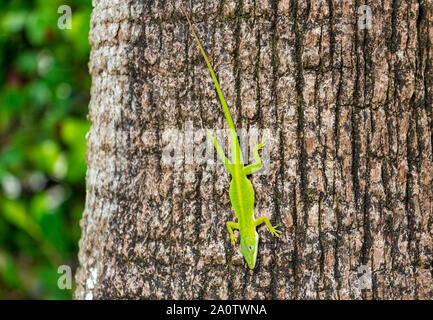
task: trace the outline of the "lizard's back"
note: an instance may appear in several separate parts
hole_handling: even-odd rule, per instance
[[[231,202],[238,220],[241,224],[250,222],[254,221],[253,214],[255,196],[253,187],[249,179],[244,175],[237,178],[232,178],[230,185],[229,192]]]

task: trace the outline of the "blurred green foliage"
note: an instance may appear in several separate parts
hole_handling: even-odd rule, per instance
[[[70,265],[74,273],[77,266],[78,241],[80,236],[79,221],[83,212],[85,199],[86,145],[85,136],[90,126],[86,118],[90,87],[90,78],[87,65],[90,48],[88,41],[91,7],[91,0],[60,1],[54,0],[1,0],[0,5],[0,247],[0,299],[70,299],[73,290],[60,290],[56,283],[60,276],[57,272],[59,265]],[[58,29],[58,19],[62,16],[57,12],[60,5],[69,5],[72,10],[72,29]]]

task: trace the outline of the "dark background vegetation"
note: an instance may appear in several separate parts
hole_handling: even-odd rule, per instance
[[[88,43],[88,36],[91,6],[91,0],[59,1],[53,0],[25,1],[1,0],[0,5],[0,299],[24,298],[45,299],[70,299],[73,290],[60,290],[56,284],[59,276],[57,272],[59,265],[70,265],[74,272],[77,265],[77,248],[80,235],[79,222],[83,211],[85,198],[86,146],[85,137],[90,125],[86,118],[89,97],[90,79],[87,66],[90,47]],[[69,5],[72,9],[72,30],[62,30],[57,27],[58,14],[57,10],[60,5]]]

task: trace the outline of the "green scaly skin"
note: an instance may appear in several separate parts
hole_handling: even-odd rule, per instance
[[[223,150],[218,144],[215,133],[211,134],[206,128],[208,136],[212,141],[227,170],[232,177],[229,190],[230,200],[238,220],[237,223],[230,221],[226,223],[231,240],[231,244],[235,247],[236,239],[233,229],[239,230],[241,239],[241,246],[240,250],[250,269],[254,269],[256,263],[257,257],[259,237],[256,228],[264,222],[267,226],[271,234],[278,237],[281,232],[272,225],[266,217],[254,218],[254,207],[255,195],[253,187],[247,176],[262,169],[262,162],[258,152],[262,148],[265,138],[257,145],[254,147],[253,152],[255,163],[245,167],[242,155],[239,142],[232,118],[216,77],[212,67],[202,46],[195,32],[188,16],[182,4],[182,9],[187,19],[193,34],[203,56],[211,75],[219,97],[230,132],[230,140],[232,153],[232,162],[226,157]]]

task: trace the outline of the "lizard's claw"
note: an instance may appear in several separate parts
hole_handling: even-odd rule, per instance
[[[278,237],[279,237],[279,234],[283,232],[282,231],[275,229],[279,226],[271,226],[269,229],[272,235]]]
[[[256,145],[255,144],[254,151],[256,151],[260,150],[263,146],[266,140],[267,133],[267,129],[265,129],[262,135],[262,139],[261,142]]]

